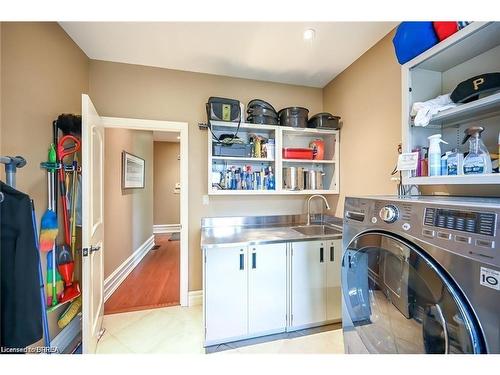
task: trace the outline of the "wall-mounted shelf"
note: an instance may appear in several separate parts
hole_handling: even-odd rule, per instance
[[[444,127],[461,123],[477,120],[500,113],[500,92],[465,104],[461,104],[456,107],[441,112],[431,118],[429,125],[441,124]]]
[[[482,126],[484,130],[481,138],[493,157],[498,151],[498,135],[500,131],[500,93],[495,93],[435,114],[427,127],[414,127],[410,117],[411,106],[416,102],[423,102],[451,92],[463,81],[488,72],[500,72],[500,22],[472,22],[472,23],[402,66],[402,135],[403,152],[411,152],[418,148],[422,149],[429,146],[428,136],[439,133],[447,144],[440,145],[442,153],[456,149],[463,153],[468,153],[468,144],[462,144],[465,129],[472,126]],[[403,185],[464,185],[463,191],[470,191],[470,185],[477,185],[478,194],[481,194],[481,185],[500,184],[500,173],[473,175],[418,177],[411,177],[412,172],[406,170],[403,174]],[[455,186],[453,191],[460,193],[460,186]]]
[[[276,159],[272,158],[273,159],[267,158],[249,158],[239,157],[219,156],[212,156],[212,160],[230,161],[234,161],[249,162],[249,163],[256,162],[272,162]]]
[[[283,163],[295,163],[314,164],[334,164],[337,162],[334,160],[316,160],[298,159],[282,159]]]
[[[282,127],[277,125],[265,125],[240,123],[237,136],[247,142],[251,135],[255,134],[266,139],[275,139],[275,152],[273,158],[226,156],[214,156],[212,144],[216,141],[209,131],[208,134],[208,194],[220,196],[261,195],[305,195],[318,193],[323,194],[339,194],[339,130]],[[228,185],[223,178],[232,166],[231,172],[241,170],[242,175],[247,169],[253,172],[268,171],[270,166],[275,178],[275,190],[245,190],[221,189],[220,186]],[[312,170],[324,172],[323,186],[328,188],[320,190],[302,190],[292,191],[283,189],[282,172],[282,167],[294,167],[302,167],[305,170]],[[309,147],[311,142],[320,140],[324,141],[324,160],[283,159],[282,155],[284,147],[293,147],[300,148]],[[218,138],[221,134],[233,134],[238,127],[238,123],[211,121],[212,133]]]
[[[406,180],[408,184],[421,185],[442,185],[453,184],[451,185],[460,184],[466,185],[475,184],[500,184],[500,173],[493,173],[491,174],[463,175],[443,176],[410,177]]]

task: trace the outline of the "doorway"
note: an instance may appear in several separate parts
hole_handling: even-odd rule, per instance
[[[98,339],[102,333],[102,325],[104,310],[104,301],[120,283],[111,283],[105,290],[104,283],[104,254],[106,250],[104,220],[104,210],[105,204],[104,189],[105,129],[123,129],[156,132],[167,132],[180,134],[180,222],[179,271],[180,277],[179,288],[180,306],[188,306],[188,149],[188,124],[183,122],[176,122],[152,120],[109,117],[100,116],[87,95],[82,95],[82,155],[84,168],[82,174],[82,191],[83,240],[84,254],[82,267],[83,301],[83,353],[95,353]],[[137,263],[130,262],[130,267],[123,268],[120,274],[125,275],[141,260],[136,258]],[[143,251],[147,253],[149,249],[145,246]],[[154,236],[151,236],[151,243],[154,243]]]
[[[104,189],[104,240],[106,248],[104,255],[105,297],[104,314],[106,315],[180,305],[180,202],[181,198],[180,177],[180,132],[168,132],[107,128],[105,132]],[[128,186],[128,168],[134,168],[136,159],[139,164],[137,177],[140,183]]]

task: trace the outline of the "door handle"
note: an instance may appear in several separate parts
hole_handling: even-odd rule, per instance
[[[333,262],[334,260],[334,246],[331,246],[330,249],[330,262]]]
[[[239,257],[239,268],[240,270],[244,270],[244,254],[240,254]]]
[[[83,248],[82,251],[82,256],[86,257],[90,254],[94,252],[98,251],[102,248],[99,246],[90,246],[90,248]]]
[[[324,249],[322,246],[320,249],[320,262],[323,263],[324,261]]]
[[[258,255],[254,252],[253,254],[252,252],[252,269],[256,269],[256,255]]]

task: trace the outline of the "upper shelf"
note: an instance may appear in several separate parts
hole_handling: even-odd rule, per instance
[[[500,45],[500,22],[473,22],[467,26],[408,62],[403,66],[410,69],[417,68],[440,72],[446,71],[453,67],[462,63],[495,47]]]
[[[450,185],[461,184],[459,185],[470,184],[474,185],[477,184],[500,184],[500,173],[493,173],[491,174],[463,175],[456,175],[450,176],[446,175],[442,176],[409,177],[404,181],[405,184],[424,185],[445,185],[452,184]]]
[[[308,159],[283,159],[281,160],[285,163],[301,163],[320,164],[334,164],[337,162],[334,160],[328,160]]]
[[[280,129],[288,135],[319,134],[337,134],[339,130],[328,129],[306,128],[297,128],[285,126],[275,125],[258,124],[246,123],[242,122],[240,125],[240,129],[260,131],[275,131]],[[234,131],[238,126],[238,122],[211,121],[212,127],[218,130],[229,130]]]
[[[434,116],[429,123],[429,125],[437,125],[448,126],[492,116],[499,112],[500,112],[500,92],[465,104],[461,104],[456,107],[443,111]]]
[[[273,125],[259,124],[247,123],[241,122],[239,126],[241,129],[252,130],[277,131],[275,130],[280,126]],[[238,123],[236,122],[214,121],[210,121],[211,125],[219,130],[229,130],[233,131],[238,127]]]

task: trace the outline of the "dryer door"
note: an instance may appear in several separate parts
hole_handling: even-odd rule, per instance
[[[477,353],[482,351],[482,341],[476,321],[458,289],[447,275],[422,251],[403,240],[386,233],[376,232],[369,232],[360,235],[353,240],[344,252],[342,267],[342,283],[346,323],[344,329],[346,338],[356,334],[356,341],[361,341],[366,351],[374,353]]]

